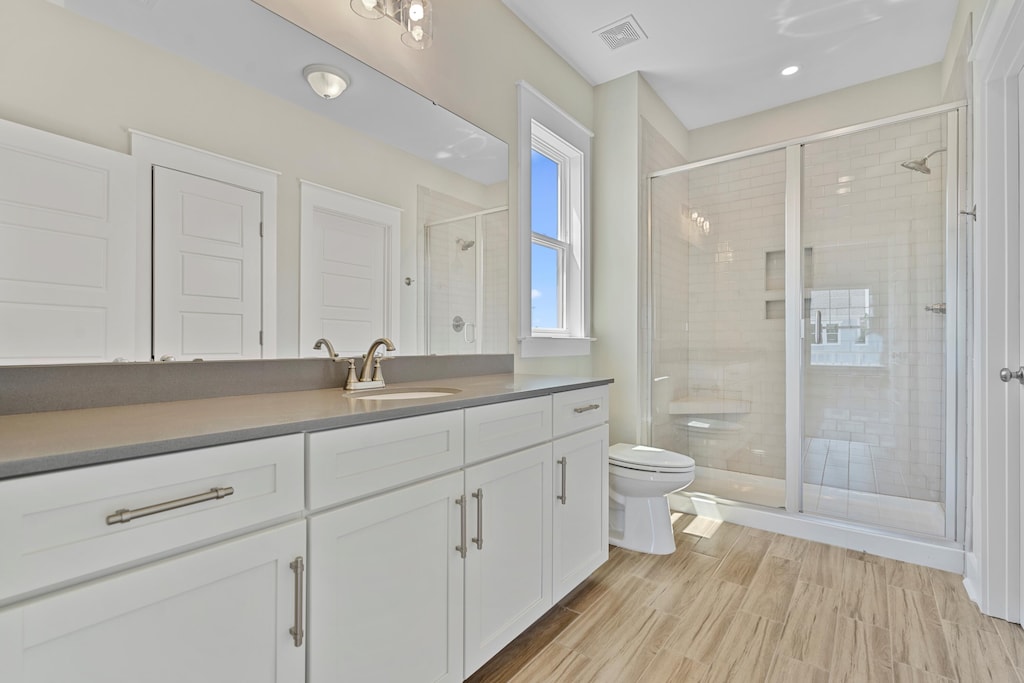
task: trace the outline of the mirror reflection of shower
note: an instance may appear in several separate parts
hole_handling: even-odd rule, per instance
[[[423,307],[425,326],[425,351],[429,354],[473,354],[502,352],[508,342],[508,207],[501,207],[425,222],[424,227],[425,246]]]
[[[930,175],[932,171],[927,164],[927,160],[931,157],[941,152],[945,152],[946,148],[941,148],[930,153],[922,159],[911,160],[901,163],[902,167],[910,170],[928,175]]]

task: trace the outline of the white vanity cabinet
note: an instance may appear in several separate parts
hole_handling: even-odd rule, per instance
[[[305,524],[299,521],[239,538],[0,610],[0,680],[10,683],[159,683],[244,681],[248,683],[293,683],[304,679],[305,648],[296,646],[291,630],[300,611],[296,611],[297,585],[303,578],[290,565],[305,554]]]
[[[608,426],[602,425],[580,433],[558,439],[553,442],[554,474],[552,584],[553,602],[557,602],[584,580],[608,559]]]
[[[302,435],[290,435],[0,481],[0,599],[9,604],[0,609],[0,681],[7,683],[215,682],[230,681],[289,683],[305,678],[304,634],[306,529],[300,518],[303,506]]]
[[[463,472],[453,473],[309,517],[310,566],[308,683],[419,681],[457,683],[463,680],[463,589],[464,565],[461,549]]]
[[[545,444],[467,468],[465,472],[469,544],[466,561],[465,676],[471,674],[549,609],[553,603],[551,597],[551,444]]]

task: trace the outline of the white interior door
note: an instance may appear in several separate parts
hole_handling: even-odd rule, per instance
[[[135,174],[130,156],[6,121],[0,121],[0,364],[65,363],[135,358]]]
[[[261,195],[257,192],[219,181],[161,167],[153,168],[153,357],[173,356],[175,360],[261,358]]]
[[[300,356],[322,355],[312,350],[313,343],[322,336],[330,339],[339,355],[357,355],[363,353],[371,341],[382,336],[397,338],[398,290],[395,281],[399,263],[399,237],[401,210],[356,196],[304,182],[301,186],[300,256]]]

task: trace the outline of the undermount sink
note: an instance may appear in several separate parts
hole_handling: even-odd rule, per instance
[[[459,389],[441,388],[423,388],[421,389],[393,390],[388,389],[371,391],[364,393],[350,394],[349,398],[364,400],[410,400],[447,397],[459,392]]]

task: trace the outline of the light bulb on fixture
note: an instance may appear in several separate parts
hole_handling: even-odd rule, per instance
[[[424,8],[422,0],[411,0],[409,7],[409,19],[413,22],[418,22],[422,20],[424,16]]]
[[[353,11],[360,16],[370,19],[388,18],[403,27],[402,42],[413,49],[421,50],[429,47],[432,41],[432,8],[430,0],[350,0],[350,5]]]
[[[421,50],[429,47],[432,41],[432,15],[429,0],[403,0],[402,22],[406,30],[401,38],[403,43],[411,48]]]
[[[353,11],[360,16],[369,19],[378,19],[385,16],[385,11],[380,0],[351,0],[350,5]]]
[[[316,94],[325,99],[334,99],[343,93],[349,85],[349,80],[346,74],[337,68],[328,65],[318,64],[307,65],[303,70],[303,75]]]

